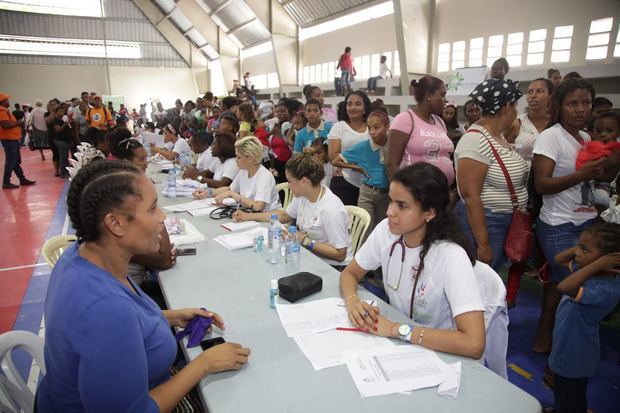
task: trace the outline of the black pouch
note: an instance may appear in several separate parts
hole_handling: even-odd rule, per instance
[[[294,302],[322,290],[322,278],[314,274],[307,272],[300,272],[289,276],[278,279],[279,296],[291,302]]]

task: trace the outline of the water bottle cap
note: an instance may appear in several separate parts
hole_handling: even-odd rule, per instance
[[[297,230],[296,226],[290,226],[288,229],[289,233],[293,233],[297,232]]]
[[[277,219],[278,215],[277,217],[277,214],[272,214],[271,217],[273,219]]]
[[[272,279],[270,283],[271,289],[277,289],[278,287],[278,280],[276,279]]]

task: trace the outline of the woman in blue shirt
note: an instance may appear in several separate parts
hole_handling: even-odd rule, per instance
[[[195,315],[212,316],[217,327],[224,328],[223,320],[217,314],[199,309],[167,310],[162,312],[127,276],[129,260],[136,254],[150,254],[159,250],[164,215],[157,205],[157,196],[154,186],[141,171],[129,163],[120,161],[100,161],[83,166],[74,178],[67,196],[68,213],[79,240],[63,254],[51,274],[45,306],[46,324],[45,360],[47,371],[37,390],[37,407],[39,412],[171,412],[179,402],[206,374],[239,368],[246,363],[250,351],[236,343],[222,344],[204,352],[171,379],[169,372],[176,355],[176,344],[170,326],[184,327]]]

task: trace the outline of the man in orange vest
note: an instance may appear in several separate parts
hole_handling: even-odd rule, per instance
[[[10,96],[4,93],[0,92],[0,139],[5,152],[5,160],[3,182],[2,189],[12,189],[20,187],[10,182],[11,175],[14,171],[20,181],[20,185],[33,185],[36,181],[29,180],[25,177],[21,165],[20,143],[23,120],[17,121],[13,115],[9,110],[10,104],[9,100]]]

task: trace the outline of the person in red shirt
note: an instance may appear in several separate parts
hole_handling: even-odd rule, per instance
[[[20,181],[20,185],[32,185],[36,182],[26,178],[21,167],[21,162],[20,143],[23,120],[17,121],[8,108],[10,107],[10,95],[0,92],[0,139],[5,152],[5,160],[3,180],[3,189],[12,189],[20,187],[10,182],[11,175],[14,171]]]
[[[353,65],[351,50],[351,47],[346,46],[344,53],[340,56],[338,64],[336,69],[341,69],[341,78],[342,94],[343,96],[351,92],[350,82],[351,78],[357,74]]]

